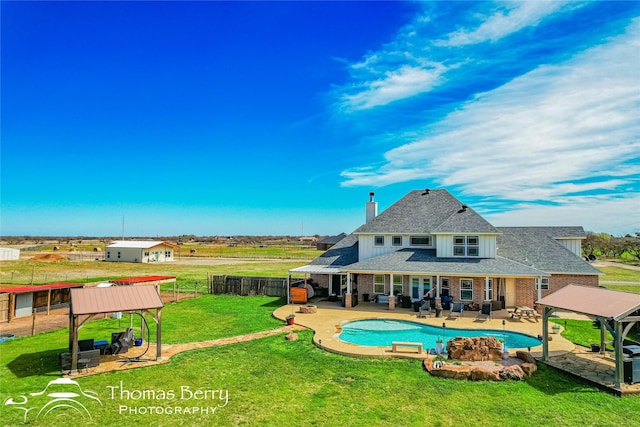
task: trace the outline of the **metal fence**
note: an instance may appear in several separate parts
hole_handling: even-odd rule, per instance
[[[287,293],[287,278],[259,277],[235,276],[220,275],[216,276],[209,276],[208,282],[210,294],[258,295],[282,297],[286,297]]]

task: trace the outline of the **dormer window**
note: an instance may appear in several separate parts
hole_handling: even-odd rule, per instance
[[[453,236],[453,255],[462,257],[463,256],[475,257],[479,256],[479,236]]]
[[[384,246],[385,244],[384,239],[385,241],[384,236],[374,236],[374,245],[377,246]]]

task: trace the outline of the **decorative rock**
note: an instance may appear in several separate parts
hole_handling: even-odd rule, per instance
[[[305,306],[301,306],[299,309],[299,313],[313,314],[317,313],[317,306],[313,305],[309,305]]]
[[[526,375],[530,376],[537,371],[537,366],[535,362],[533,363],[523,363],[521,366],[521,368]]]
[[[513,366],[508,366],[501,369],[499,373],[500,378],[505,379],[519,380],[523,380],[525,376],[524,371],[517,365],[511,365]]]
[[[534,358],[531,354],[531,353],[523,351],[517,351],[516,353],[516,357],[521,360],[522,360],[527,363],[531,363],[535,364],[536,363]]]
[[[445,364],[438,369],[433,369],[431,372],[432,375],[437,377],[455,379],[461,380],[465,380],[469,377],[471,372],[471,368],[466,366],[458,366],[449,364]]]
[[[297,334],[293,332],[289,332],[285,337],[286,339],[290,341],[294,341],[298,339],[298,334]]]
[[[493,337],[479,337],[469,338],[457,337],[448,341],[446,348],[450,359],[466,361],[500,360],[502,357],[502,345],[498,340]]]
[[[469,379],[473,381],[502,381],[498,373],[499,372],[492,371],[482,368],[472,368]]]

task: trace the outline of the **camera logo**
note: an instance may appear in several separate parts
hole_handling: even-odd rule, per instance
[[[59,378],[49,382],[45,388],[40,392],[30,393],[28,397],[23,395],[16,399],[10,398],[4,402],[4,406],[13,405],[17,409],[24,411],[24,421],[31,420],[40,421],[45,420],[49,417],[59,417],[63,416],[93,419],[88,408],[98,404],[102,407],[102,403],[98,397],[96,392],[88,390],[83,390],[76,381],[66,378]]]

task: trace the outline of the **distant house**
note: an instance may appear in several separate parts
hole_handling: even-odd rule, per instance
[[[341,233],[338,235],[332,236],[328,236],[320,240],[316,243],[316,249],[319,250],[325,251],[329,249],[339,242],[340,241],[347,236],[345,233]]]
[[[174,260],[174,251],[179,247],[172,243],[164,241],[141,241],[129,240],[127,241],[115,241],[106,247],[105,256],[105,261],[112,262],[138,262],[142,263],[169,262]]]
[[[419,301],[427,291],[433,289],[436,296],[447,295],[460,302],[479,304],[494,300],[508,306],[524,305],[533,306],[535,301],[569,284],[598,286],[600,271],[581,258],[581,242],[587,236],[581,226],[518,227],[495,227],[468,206],[463,204],[445,190],[416,190],[409,193],[378,215],[378,209],[372,193],[366,207],[366,222],[309,264],[292,270],[291,273],[303,273],[328,291],[330,295],[344,296],[356,303],[358,296],[384,294],[392,296],[401,295]]]

